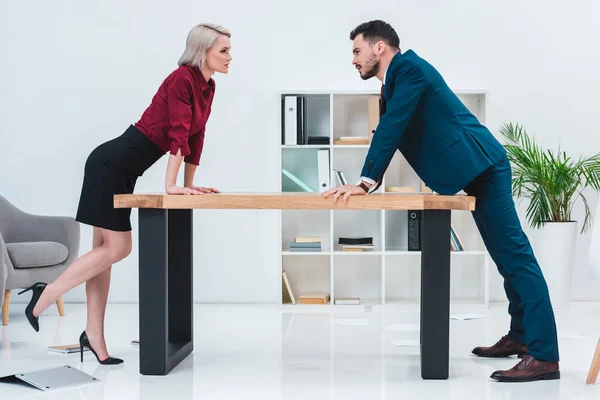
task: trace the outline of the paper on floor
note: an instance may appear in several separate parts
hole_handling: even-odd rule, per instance
[[[463,321],[466,320],[479,319],[492,317],[488,314],[467,313],[463,314],[454,314],[450,316],[450,319],[459,320]]]

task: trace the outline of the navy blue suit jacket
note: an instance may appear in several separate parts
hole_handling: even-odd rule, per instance
[[[380,183],[385,172],[395,152],[399,150],[426,185],[439,194],[455,194],[461,190],[476,177],[505,156],[506,151],[486,127],[482,125],[451,90],[436,69],[412,50],[402,53],[397,53],[391,61],[386,74],[383,98],[385,102],[385,110],[375,131],[361,174]]]

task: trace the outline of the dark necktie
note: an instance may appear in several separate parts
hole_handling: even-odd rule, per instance
[[[385,113],[386,109],[386,105],[384,97],[384,86],[382,83],[380,94],[380,117]]]

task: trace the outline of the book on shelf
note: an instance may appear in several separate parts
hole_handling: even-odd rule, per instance
[[[298,236],[294,236],[293,241],[296,243],[320,243],[322,242],[322,238],[317,236],[313,237],[306,237]]]
[[[307,144],[310,145],[329,145],[330,143],[330,138],[327,136],[309,136],[308,139]]]
[[[80,351],[80,345],[78,344],[68,344],[66,345],[53,345],[48,347],[48,351],[54,353],[62,354],[66,354],[79,353]],[[88,347],[84,347],[83,350],[84,352],[89,351]]]
[[[300,242],[290,241],[289,243],[289,247],[292,248],[321,248],[321,242]]]
[[[336,297],[334,301],[334,304],[339,305],[359,305],[360,303],[360,298],[358,297],[354,297],[340,298]]]
[[[367,236],[353,236],[349,237],[339,237],[338,240],[338,244],[343,245],[373,245],[373,237]]]
[[[306,252],[321,251],[322,245],[322,239],[319,237],[299,237],[295,236],[293,240],[288,243],[289,251]]]
[[[351,252],[360,252],[364,251],[373,250],[374,249],[374,245],[341,245],[342,251]]]
[[[289,251],[294,252],[310,252],[321,251],[322,246],[320,242],[299,242],[301,243],[291,241],[290,243],[289,241]]]
[[[454,251],[464,251],[464,247],[463,244],[455,230],[453,226],[451,225],[450,231],[451,249]]]
[[[313,304],[324,305],[329,303],[330,297],[330,293],[323,293],[320,292],[316,293],[306,293],[299,296],[299,304]]]
[[[336,140],[334,140],[334,144],[339,145],[368,145],[369,143],[369,137],[360,137],[344,136],[346,137],[341,137]]]
[[[347,183],[346,179],[343,173],[343,171],[339,170],[334,170],[335,176],[337,180],[339,185],[346,185]]]
[[[338,244],[340,245],[343,252],[358,252],[374,250],[373,237],[369,236],[353,236],[351,237],[338,237]]]
[[[296,299],[290,283],[286,272],[284,270],[282,273],[282,303],[284,304],[289,303],[296,304]]]
[[[314,252],[319,252],[321,251],[321,247],[290,247],[288,251],[293,253],[294,252],[309,252],[307,253]]]

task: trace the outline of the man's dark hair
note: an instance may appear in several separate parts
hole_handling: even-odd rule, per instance
[[[399,38],[396,32],[390,24],[380,20],[374,20],[372,21],[366,22],[359,25],[350,33],[350,40],[354,40],[359,34],[362,34],[364,39],[371,44],[373,44],[380,40],[382,40],[392,48],[400,50]]]

